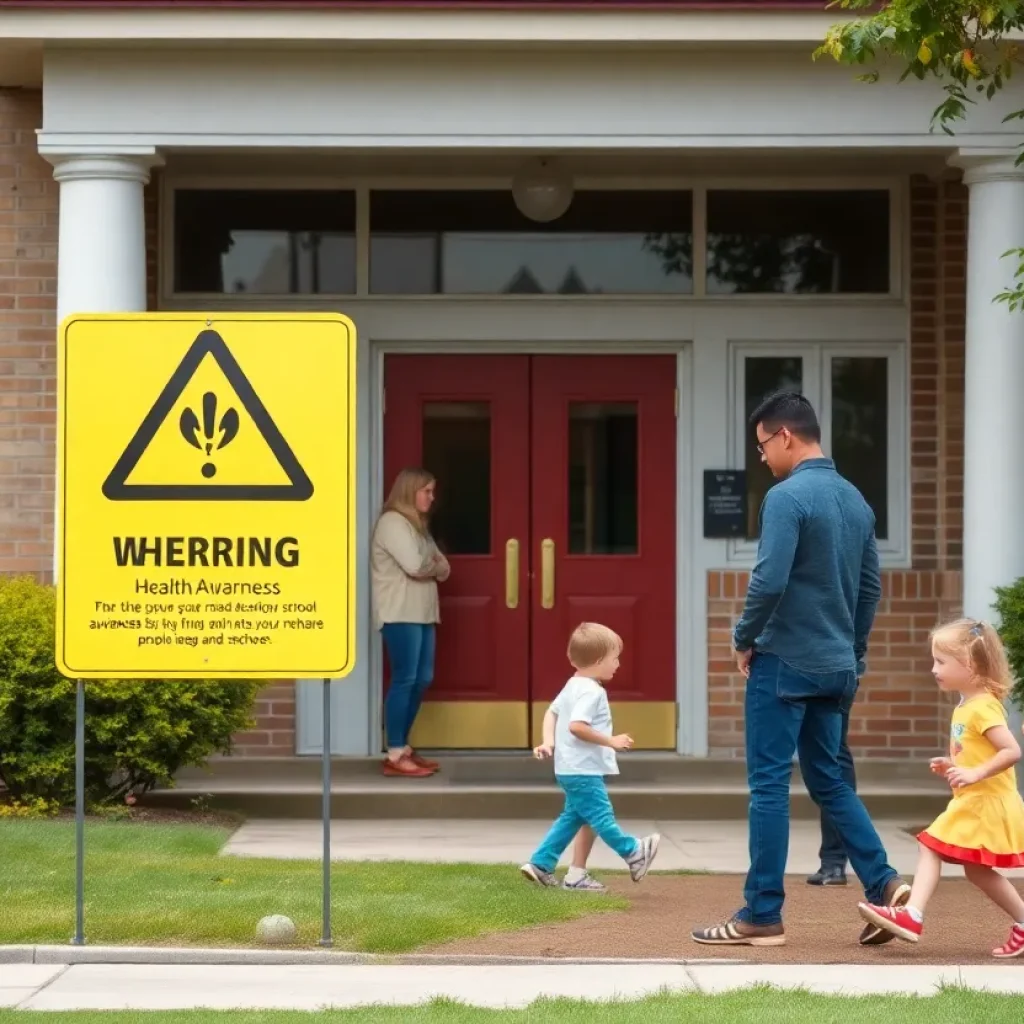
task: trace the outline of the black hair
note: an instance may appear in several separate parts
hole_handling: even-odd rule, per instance
[[[760,423],[767,432],[774,433],[784,428],[797,437],[807,443],[821,443],[821,430],[816,414],[809,400],[799,393],[792,391],[779,391],[764,398],[750,416],[749,421],[750,426],[755,428]]]

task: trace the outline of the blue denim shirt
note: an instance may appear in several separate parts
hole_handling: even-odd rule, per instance
[[[772,653],[796,671],[813,674],[855,670],[862,674],[868,638],[881,595],[881,587],[874,514],[858,490],[838,474],[831,459],[819,458],[801,462],[792,473],[769,490],[760,509],[761,532],[756,563],[751,575],[745,607],[733,635],[735,649]]]

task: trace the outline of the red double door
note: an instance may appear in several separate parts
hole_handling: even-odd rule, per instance
[[[601,621],[625,640],[621,669],[608,689],[617,730],[630,731],[640,748],[674,749],[676,732],[676,489],[675,358],[670,356],[394,355],[385,358],[384,491],[403,466],[424,466],[438,478],[432,529],[453,570],[442,588],[435,681],[428,693],[411,741],[420,747],[439,749],[523,748],[538,742],[544,709],[572,672],[565,655],[569,634],[580,621]]]

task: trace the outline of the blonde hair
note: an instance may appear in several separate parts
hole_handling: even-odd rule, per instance
[[[611,629],[601,624],[585,622],[577,626],[570,637],[567,652],[569,662],[576,668],[585,668],[595,665],[607,657],[621,652],[623,645],[621,638]]]
[[[397,474],[387,499],[383,505],[381,514],[391,511],[396,512],[406,518],[418,532],[427,535],[427,518],[416,508],[416,496],[419,491],[435,482],[435,477],[427,470],[416,467],[405,467]]]
[[[971,671],[974,676],[982,681],[989,692],[999,700],[1005,699],[1012,687],[1013,680],[1005,649],[995,628],[988,623],[978,620],[963,618],[938,627],[931,632],[931,641],[933,649],[954,658]]]

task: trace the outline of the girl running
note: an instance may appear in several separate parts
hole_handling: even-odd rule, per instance
[[[995,869],[1024,867],[1024,804],[1017,790],[1014,766],[1021,758],[1021,748],[1008,727],[1003,702],[1010,690],[1012,679],[1005,651],[996,630],[985,622],[963,619],[939,628],[932,633],[933,674],[941,690],[959,692],[961,699],[952,716],[949,756],[931,759],[930,770],[945,777],[954,791],[948,807],[918,838],[920,845],[919,861],[908,903],[900,908],[859,903],[860,917],[904,940],[917,943],[922,933],[924,910],[939,884],[942,862],[963,865],[966,877],[1008,915],[1013,923],[1008,941],[991,952],[998,958],[1016,957],[1024,953],[1024,902],[1012,883]]]

